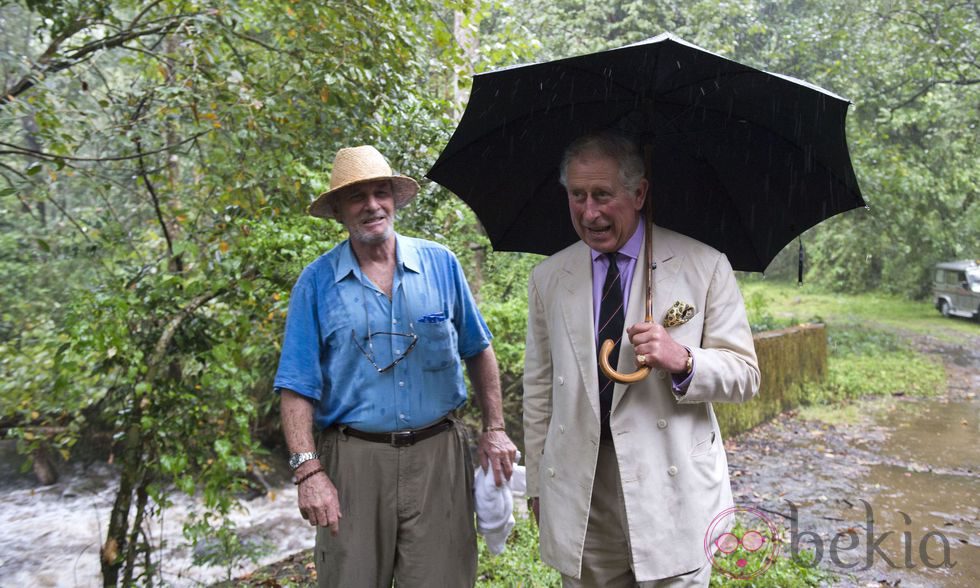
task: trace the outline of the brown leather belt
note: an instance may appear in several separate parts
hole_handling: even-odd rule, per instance
[[[406,447],[434,436],[447,430],[452,427],[452,420],[446,419],[423,429],[382,433],[376,433],[360,431],[349,427],[343,427],[342,431],[345,435],[372,442],[389,444],[394,447]]]

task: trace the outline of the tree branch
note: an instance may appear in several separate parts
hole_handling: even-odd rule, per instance
[[[9,150],[0,150],[0,154],[10,154],[37,157],[51,161],[65,160],[72,161],[102,162],[111,161],[122,161],[139,159],[147,155],[151,155],[172,150],[177,147],[181,146],[211,132],[210,129],[195,134],[179,142],[172,144],[150,151],[144,151],[134,155],[90,158],[52,154],[0,141],[0,146],[9,147]]]
[[[174,262],[178,273],[182,273],[183,269],[181,259],[174,255],[173,244],[168,227],[163,215],[158,196],[154,187],[149,178],[145,165],[140,141],[137,137],[136,144],[139,155],[139,174],[143,181],[150,195],[157,219],[167,243],[167,246],[170,257]]]
[[[153,35],[163,35],[179,27],[184,19],[193,15],[179,15],[170,18],[161,25],[136,30],[130,29],[96,40],[71,50],[61,59],[55,59],[60,43],[66,40],[60,37],[52,42],[42,55],[34,67],[35,71],[22,77],[0,97],[0,107],[4,106],[37,84],[41,77],[67,69],[91,57],[97,52],[116,48],[131,40]],[[70,35],[82,29],[83,21],[79,21],[77,30],[70,30]]]
[[[974,85],[980,83],[980,79],[955,79],[951,80],[932,80],[928,82],[921,88],[909,97],[898,104],[889,108],[889,112],[894,112],[908,106],[926,94],[935,87],[939,85],[954,85],[961,86]]]
[[[202,306],[211,300],[220,296],[227,292],[229,288],[222,288],[213,292],[202,294],[194,298],[170,320],[162,333],[155,346],[154,351],[148,362],[149,369],[154,372],[163,360],[165,356],[170,343],[183,321],[195,312]]]

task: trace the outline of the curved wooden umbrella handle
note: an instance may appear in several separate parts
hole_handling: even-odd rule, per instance
[[[635,383],[645,378],[651,372],[650,367],[645,366],[636,371],[631,374],[623,374],[616,371],[609,361],[609,356],[616,344],[611,339],[607,339],[601,346],[599,356],[599,365],[605,375],[611,380],[621,383]]]

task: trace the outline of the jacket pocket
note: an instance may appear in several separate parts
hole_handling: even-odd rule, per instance
[[[677,340],[684,339],[688,336],[694,333],[699,333],[703,325],[703,314],[700,311],[687,321],[681,324],[668,328],[668,331],[673,339]]]
[[[707,454],[713,451],[716,445],[716,434],[713,430],[707,437],[697,442],[691,450],[690,455],[693,458],[699,457]]]

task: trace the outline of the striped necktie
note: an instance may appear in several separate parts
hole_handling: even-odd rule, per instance
[[[615,367],[618,363],[620,344],[625,322],[623,296],[616,252],[606,254],[608,261],[608,268],[605,281],[603,285],[599,314],[598,343],[600,347],[605,340],[610,339],[614,342],[615,346],[609,357],[610,364]],[[612,401],[614,382],[608,379],[599,367],[598,372],[598,380],[601,426],[601,438],[606,439],[612,439],[609,423],[609,418]]]

